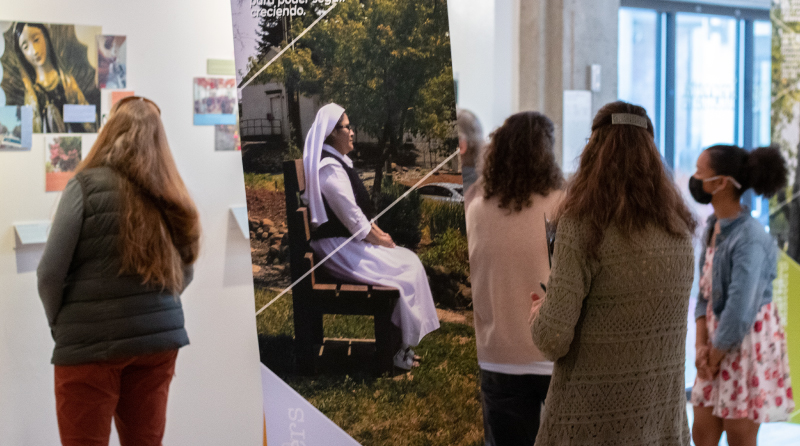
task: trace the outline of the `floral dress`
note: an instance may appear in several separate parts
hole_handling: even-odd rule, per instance
[[[719,374],[711,381],[703,380],[698,376],[692,389],[691,402],[695,407],[713,407],[712,414],[718,418],[729,419],[748,418],[757,423],[787,420],[795,408],[789,374],[786,335],[781,325],[776,306],[769,302],[761,307],[751,330],[747,333],[738,349],[730,350],[721,361]],[[708,247],[700,281],[700,290],[708,302],[706,317],[709,340],[713,341],[715,332],[718,326],[718,318],[713,314],[711,294],[714,247]]]

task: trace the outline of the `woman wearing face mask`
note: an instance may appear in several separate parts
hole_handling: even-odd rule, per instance
[[[701,272],[699,297],[695,313],[697,328],[696,352],[698,375],[690,398],[694,408],[693,440],[697,446],[717,445],[724,430],[731,445],[756,445],[756,437],[761,422],[787,420],[794,408],[789,373],[785,336],[775,307],[772,303],[772,282],[776,275],[777,247],[761,225],[740,202],[743,193],[751,188],[759,195],[772,195],[785,186],[787,170],[783,157],[777,148],[760,148],[750,152],[735,146],[717,145],[706,149],[697,160],[697,172],[690,178],[689,189],[697,203],[713,205],[714,212],[708,221],[700,263]]]

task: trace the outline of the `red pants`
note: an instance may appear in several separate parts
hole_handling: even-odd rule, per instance
[[[117,360],[69,366],[55,366],[55,391],[58,423],[61,441],[64,446],[80,445],[85,446],[108,446],[111,429],[111,421],[113,416],[122,446],[160,446],[165,429],[168,391],[174,373],[177,349],[160,353]]]

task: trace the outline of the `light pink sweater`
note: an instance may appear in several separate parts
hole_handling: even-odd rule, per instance
[[[528,364],[546,359],[533,343],[528,322],[532,301],[530,295],[534,291],[543,296],[540,282],[546,285],[550,271],[545,234],[544,215],[551,219],[563,194],[557,190],[544,197],[534,194],[531,206],[518,212],[500,208],[496,197],[486,200],[480,192],[469,203],[466,213],[470,266],[478,361],[499,364]]]

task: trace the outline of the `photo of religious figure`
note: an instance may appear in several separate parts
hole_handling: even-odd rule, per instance
[[[98,57],[97,80],[98,89],[123,89],[127,87],[126,77],[127,71],[127,53],[126,36],[100,35],[97,38]]]
[[[57,136],[53,135],[46,138],[45,149],[46,192],[63,191],[67,183],[74,175],[75,170],[82,158],[82,140],[81,136]]]
[[[32,138],[32,108],[23,106],[0,106],[0,151],[27,150],[31,150]]]
[[[483,438],[471,296],[462,177],[458,160],[451,157],[457,149],[454,83],[451,64],[446,1],[375,0],[309,3],[296,15],[277,17],[277,4],[232,0],[243,163],[248,208],[259,343],[262,364],[359,443],[382,445],[473,445]],[[282,420],[266,419],[267,439],[278,444],[294,440],[279,429]]]
[[[237,102],[235,78],[217,78],[199,77],[194,79],[194,125],[236,125],[236,113],[235,109]]]
[[[100,27],[19,22],[0,22],[0,31],[3,35],[2,55],[0,59],[1,78],[0,87],[0,105],[24,105],[33,108],[33,133],[91,133],[97,131],[100,94],[96,84],[97,52],[97,36],[101,31]]]

